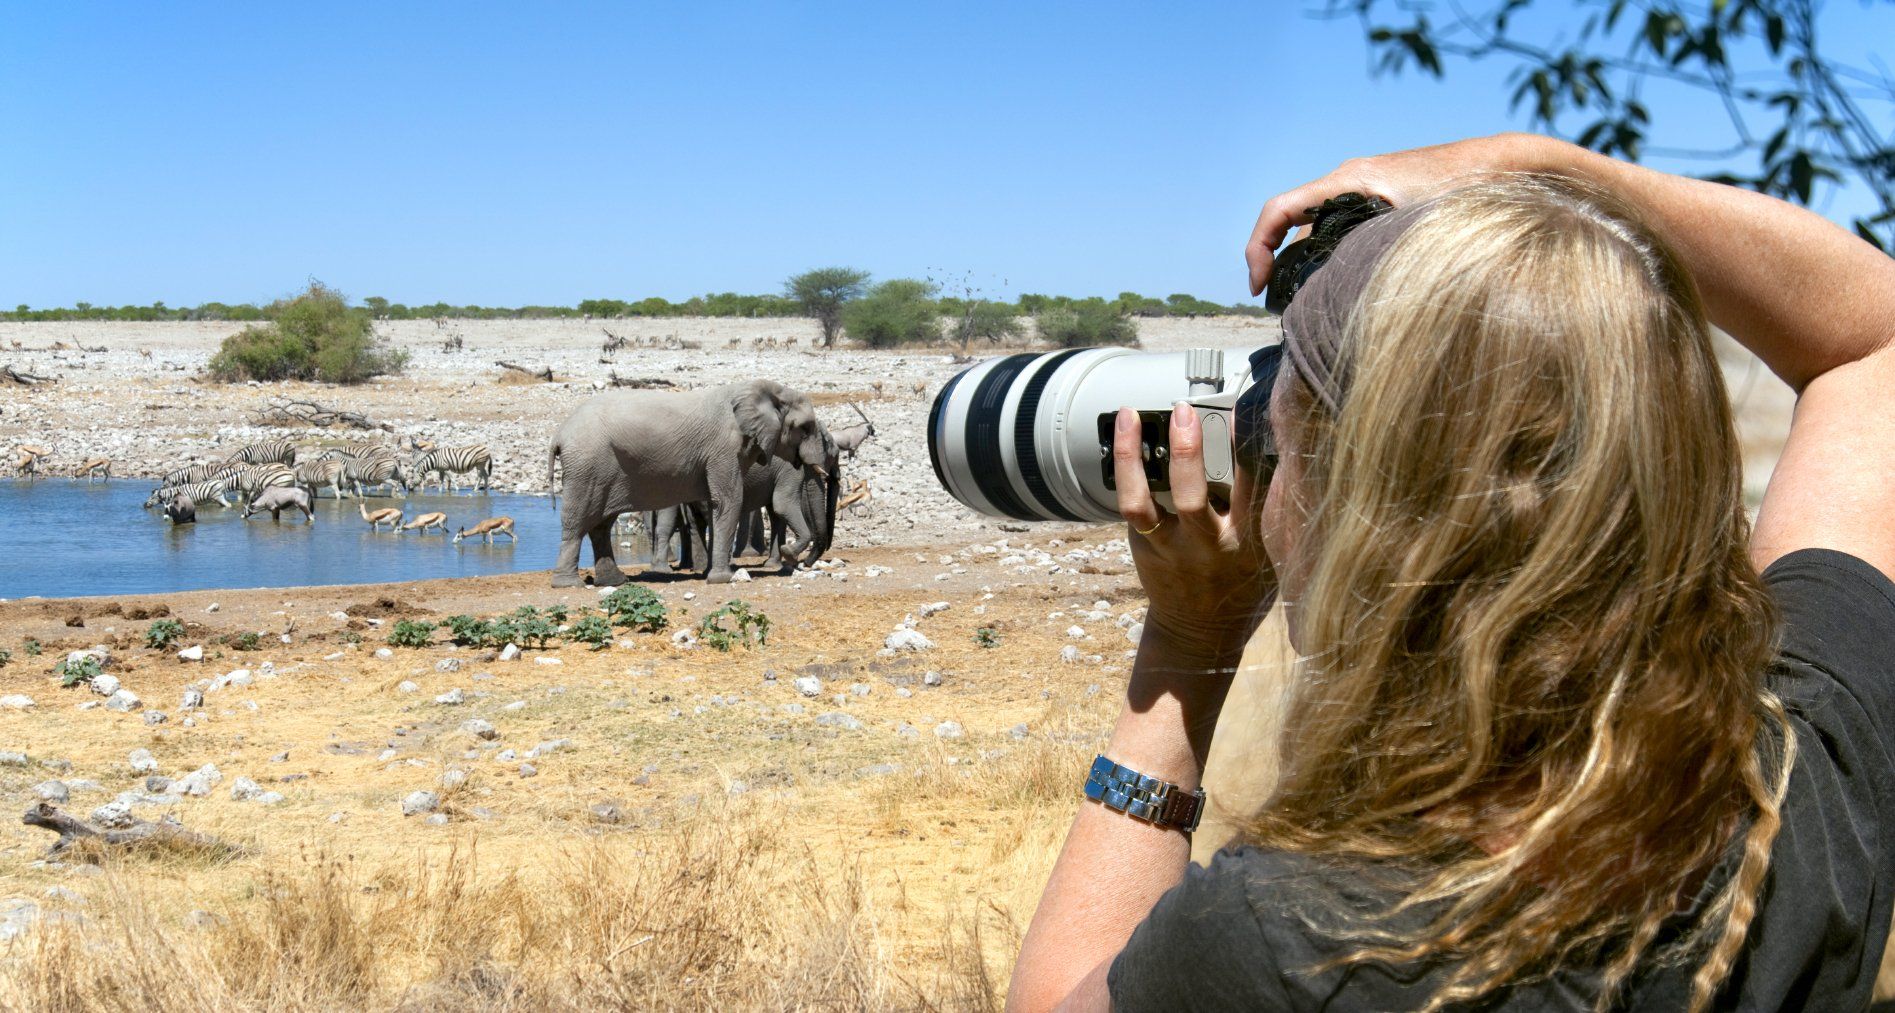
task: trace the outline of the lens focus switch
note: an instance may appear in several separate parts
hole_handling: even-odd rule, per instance
[[[1224,382],[1223,351],[1219,349],[1195,348],[1186,351],[1186,377],[1190,396],[1202,396],[1221,392]]]

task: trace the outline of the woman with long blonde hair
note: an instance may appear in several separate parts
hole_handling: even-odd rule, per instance
[[[1206,496],[1198,419],[1181,404],[1170,431],[1172,512],[1152,502],[1138,457],[1137,421],[1122,412],[1115,461],[1121,508],[1151,603],[1125,706],[1082,804],[1023,945],[1009,1000],[1014,1009],[1861,1009],[1868,1003],[1895,896],[1895,401],[1895,261],[1819,217],[1769,197],[1643,169],[1539,136],[1503,135],[1351,162],[1266,204],[1248,248],[1253,293],[1270,281],[1274,250],[1329,197],[1374,194],[1395,207],[1351,231],[1290,302],[1269,409],[1274,471],[1241,474],[1227,511]],[[1241,838],[1201,868],[1187,860],[1204,757],[1244,644],[1279,598],[1300,660],[1279,743],[1280,780]],[[1799,394],[1794,423],[1753,528],[1742,500],[1741,451],[1708,325],[1740,340]]]

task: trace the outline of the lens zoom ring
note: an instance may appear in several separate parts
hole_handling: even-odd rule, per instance
[[[1072,349],[1052,355],[1027,383],[1018,406],[1013,436],[1014,453],[1024,482],[1043,510],[1063,520],[1080,521],[1084,519],[1065,507],[1052,493],[1042,473],[1034,439],[1037,413],[1043,392],[1053,375],[1067,360],[1086,349]]]
[[[979,490],[998,510],[1015,519],[1030,521],[1044,519],[1019,499],[1008,479],[1001,447],[1000,413],[1012,382],[1038,354],[1021,352],[997,363],[980,382],[969,405],[966,428],[966,446],[970,472]]]

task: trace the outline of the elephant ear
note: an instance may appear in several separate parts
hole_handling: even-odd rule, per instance
[[[740,386],[733,402],[733,410],[744,444],[744,457],[752,463],[762,464],[774,455],[782,433],[784,407],[782,386],[773,381],[757,380]]]

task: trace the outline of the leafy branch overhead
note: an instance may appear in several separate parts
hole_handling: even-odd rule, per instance
[[[1877,206],[1852,222],[1858,235],[1886,252],[1895,251],[1895,80],[1881,64],[1861,68],[1839,60],[1823,47],[1822,5],[1816,0],[1713,0],[1691,3],[1620,0],[1504,0],[1476,6],[1456,0],[1327,0],[1326,14],[1359,19],[1377,72],[1446,75],[1445,59],[1499,59],[1514,64],[1510,108],[1529,111],[1533,126],[1603,153],[1635,160],[1653,156],[1699,161],[1716,167],[1704,177],[1809,205],[1824,185],[1860,185]],[[1711,110],[1701,121],[1720,123],[1729,141],[1706,149],[1656,145],[1649,99],[1654,88],[1695,96]],[[1873,18],[1888,10],[1884,39],[1895,38],[1895,0],[1862,0]]]

